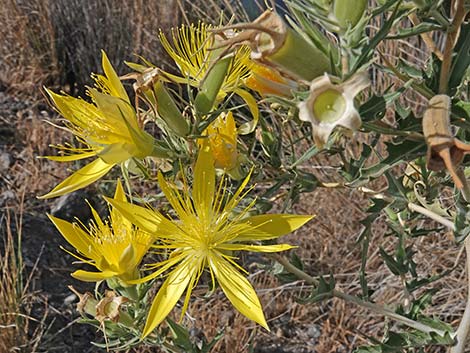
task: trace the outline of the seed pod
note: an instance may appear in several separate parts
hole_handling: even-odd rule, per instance
[[[178,135],[182,137],[186,136],[189,132],[189,125],[171,96],[165,87],[163,83],[159,80],[154,84],[153,89],[156,98],[157,104],[157,111],[159,115],[166,123],[170,129]]]
[[[365,11],[367,4],[368,0],[353,0],[355,1],[347,0],[335,0],[334,5],[333,13],[342,30],[346,30],[350,27],[352,28],[356,26],[356,25],[362,17]]]
[[[215,50],[211,56],[212,61],[210,70],[208,71],[201,84],[195,100],[195,107],[198,113],[205,115],[207,114],[213,109],[215,102],[232,61],[232,56],[225,56],[220,59],[221,50]]]
[[[311,81],[327,72],[331,73],[331,63],[329,57],[312,43],[308,41],[302,36],[291,28],[287,26],[280,16],[274,12],[268,10],[251,23],[247,23],[230,26],[215,30],[219,33],[228,37],[228,30],[235,29],[242,31],[237,34],[220,42],[220,46],[226,46],[230,47],[236,45],[245,44],[249,45],[252,51],[251,58],[266,65],[274,66],[281,72],[287,74],[293,78],[307,81]],[[327,47],[329,43],[324,45]]]
[[[452,133],[450,123],[451,101],[450,97],[446,95],[435,95],[429,102],[428,107],[423,116],[423,132],[428,147],[426,159],[427,163],[427,168],[434,171],[440,171],[447,169],[451,175],[457,188],[462,189],[466,181],[459,176],[457,169],[466,154],[470,152],[470,145],[464,143],[454,137]]]

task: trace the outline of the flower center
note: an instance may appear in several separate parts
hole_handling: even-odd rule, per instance
[[[346,109],[346,101],[343,96],[341,92],[333,89],[328,89],[318,95],[313,104],[313,110],[315,117],[319,122],[323,122],[328,123],[334,122],[340,119]]]

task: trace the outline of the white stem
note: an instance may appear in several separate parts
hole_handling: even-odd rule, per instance
[[[463,316],[459,326],[456,333],[457,344],[451,348],[451,353],[465,353],[466,344],[470,331],[470,236],[465,241],[466,256],[467,266],[468,288],[467,301]]]
[[[408,203],[408,208],[412,211],[414,211],[426,216],[449,228],[450,229],[455,231],[455,226],[453,222],[421,206],[417,205],[413,203]]]

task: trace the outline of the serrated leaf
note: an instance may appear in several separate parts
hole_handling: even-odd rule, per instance
[[[333,292],[335,288],[336,283],[334,277],[330,274],[328,283],[323,276],[320,276],[318,284],[312,291],[311,295],[306,298],[300,298],[296,300],[302,304],[310,304],[319,302],[333,297]]]

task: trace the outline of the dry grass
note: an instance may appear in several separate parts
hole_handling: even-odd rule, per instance
[[[33,304],[36,298],[36,294],[31,291],[30,284],[31,277],[25,278],[24,266],[22,262],[21,247],[21,238],[22,234],[21,229],[21,214],[16,214],[13,220],[11,216],[12,210],[7,209],[3,214],[3,219],[0,219],[0,235],[2,235],[3,243],[0,247],[0,352],[28,352],[35,353],[40,345],[44,332],[44,317],[40,319],[31,316],[31,312]]]

